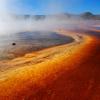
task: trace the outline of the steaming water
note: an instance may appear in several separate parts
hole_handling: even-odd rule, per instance
[[[96,27],[97,30],[100,30],[100,27]]]
[[[98,31],[99,32],[89,30],[88,29],[87,34],[94,36],[99,39],[100,39],[100,32]],[[99,27],[95,26],[97,27],[92,27],[93,29],[100,30],[100,27],[98,26]]]
[[[27,53],[39,50],[45,48],[53,46],[62,44],[69,43],[74,41],[75,40],[70,37],[67,37],[60,35],[55,32],[39,32],[35,31],[37,32],[23,32],[10,35],[8,35],[0,36],[0,60],[11,59],[15,58],[16,57],[21,56]],[[12,43],[16,43],[16,45],[12,45]]]

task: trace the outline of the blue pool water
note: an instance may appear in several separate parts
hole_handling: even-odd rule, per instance
[[[74,41],[74,39],[70,37],[66,37],[62,35],[58,34],[55,32],[20,32],[22,33],[18,33],[10,35],[0,36],[0,60],[7,59],[13,59],[15,57],[21,56],[27,53],[43,49],[49,47],[57,45],[59,45],[72,42]],[[16,45],[12,45],[12,43],[16,43]]]

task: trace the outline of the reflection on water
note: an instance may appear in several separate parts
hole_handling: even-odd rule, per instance
[[[21,32],[23,33],[11,34],[13,35],[0,36],[0,60],[7,59],[12,59],[12,58],[24,55],[25,53],[29,53],[30,52],[39,50],[45,48],[52,46],[63,44],[72,42],[73,41],[75,40],[70,37],[66,37],[62,35],[57,34],[54,32]],[[16,43],[16,45],[12,45],[12,43]]]

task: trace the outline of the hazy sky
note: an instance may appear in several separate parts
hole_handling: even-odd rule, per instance
[[[24,14],[22,13],[29,14],[47,14],[58,13],[62,12],[75,13],[80,13],[88,11],[90,11],[97,14],[100,14],[100,0],[11,0],[14,2],[9,5],[12,12],[17,13],[19,13]]]

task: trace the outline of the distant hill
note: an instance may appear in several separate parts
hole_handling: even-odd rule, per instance
[[[86,12],[80,15],[80,16],[85,19],[96,19],[100,20],[100,15],[94,15],[94,14],[90,12]]]
[[[26,20],[31,18],[32,19],[37,20],[41,20],[45,19],[46,16],[44,15],[13,15],[14,18],[19,19],[25,19]]]
[[[86,19],[90,20],[88,19],[99,20],[100,20],[100,15],[94,15],[93,13],[89,12],[85,12],[79,15],[72,14],[66,13],[59,14],[51,15],[13,15],[14,18],[21,19],[25,19],[26,20],[32,18],[30,19],[39,20],[43,20],[48,17],[49,18],[63,19],[68,19],[72,18],[76,19],[74,18],[78,19],[79,18]]]

